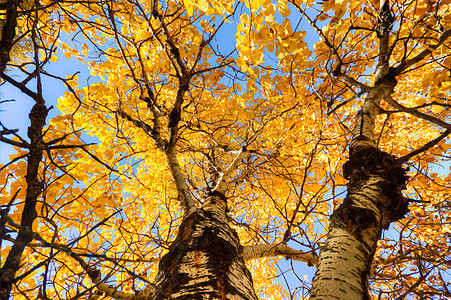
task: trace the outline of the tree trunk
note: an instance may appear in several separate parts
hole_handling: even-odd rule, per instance
[[[326,243],[321,250],[318,268],[313,284],[311,299],[370,299],[368,292],[368,280],[374,254],[383,229],[388,227],[390,223],[402,217],[407,211],[407,200],[400,194],[406,179],[404,169],[398,166],[394,158],[390,155],[370,146],[359,146],[351,148],[350,159],[344,166],[344,176],[349,179],[347,196],[337,210],[335,210],[331,218],[331,224]]]
[[[184,217],[177,237],[170,247],[168,253],[160,260],[159,271],[155,280],[153,290],[149,298],[153,300],[162,299],[257,299],[254,291],[252,277],[244,262],[242,255],[242,248],[237,233],[227,223],[225,198],[218,193],[207,198],[202,207]]]
[[[13,245],[6,258],[5,262],[0,270],[0,280],[1,286],[0,295],[0,299],[9,299],[11,290],[15,281],[15,274],[20,269],[22,256],[28,244],[33,240],[32,229],[33,224],[37,216],[36,205],[38,197],[44,188],[39,176],[39,168],[43,155],[42,132],[48,112],[43,99],[39,97],[36,99],[37,103],[33,107],[29,115],[31,124],[28,130],[28,135],[30,139],[26,179],[27,188],[24,206],[21,217],[20,229]]]

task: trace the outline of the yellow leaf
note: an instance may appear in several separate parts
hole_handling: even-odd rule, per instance
[[[236,62],[237,66],[241,66],[245,64],[245,62],[243,58],[242,57],[238,57],[236,60]]]
[[[208,1],[203,1],[201,5],[201,10],[205,12],[208,11],[209,5]]]
[[[444,109],[444,107],[440,105],[432,105],[431,111],[434,113],[438,114],[442,112]]]
[[[279,60],[282,60],[286,55],[286,53],[282,51],[281,50],[278,54],[276,53],[277,56]]]
[[[185,0],[183,1],[185,6],[187,10],[188,15],[192,16],[194,12],[192,4],[190,0]]]
[[[451,85],[451,81],[444,81],[441,83],[441,87],[444,88],[449,88]]]
[[[43,49],[39,49],[39,53],[41,54],[40,60],[43,61],[45,60],[46,56],[46,55]]]
[[[233,13],[233,6],[231,5],[227,5],[226,8],[225,7],[227,13],[229,14]]]
[[[299,52],[301,48],[300,43],[294,42],[293,42],[289,44],[288,49],[290,53],[294,55],[298,53]]]
[[[264,0],[253,0],[252,3],[252,8],[253,10],[257,10],[261,5],[263,1]]]
[[[269,24],[273,23],[275,19],[273,15],[270,15],[265,17],[265,22]]]
[[[64,49],[69,50],[70,50],[70,48],[67,44],[63,42],[62,44],[61,42],[61,45]]]
[[[322,21],[327,20],[325,19],[329,18],[328,14],[327,14],[323,12],[321,12],[319,16],[318,15],[317,20]]]
[[[244,14],[240,15],[240,22],[243,23],[248,23],[249,21],[249,16],[247,14]]]

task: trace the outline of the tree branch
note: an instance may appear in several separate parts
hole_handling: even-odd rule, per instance
[[[447,29],[449,30],[444,31],[439,38],[438,42],[437,44],[428,46],[425,50],[421,51],[418,55],[410,59],[404,61],[396,67],[393,68],[394,74],[395,76],[399,75],[404,72],[410,67],[424,59],[425,57],[429,55],[446,41],[451,35],[451,29]]]
[[[0,135],[0,140],[3,142],[8,144],[14,146],[21,148],[25,148],[29,149],[30,147],[30,145],[28,143],[18,142],[7,138],[3,136],[3,134]]]
[[[401,164],[402,164],[408,161],[413,157],[416,155],[428,150],[436,145],[451,133],[451,128],[448,128],[440,135],[436,138],[434,140],[430,141],[421,147],[411,152],[406,155],[395,160]]]
[[[117,291],[117,288],[104,284],[101,279],[101,275],[100,271],[89,266],[78,254],[73,252],[69,245],[70,245],[78,241],[97,228],[105,223],[111,217],[122,210],[119,210],[98,223],[84,235],[67,245],[65,244],[48,242],[37,233],[32,231],[31,228],[25,228],[14,222],[10,216],[7,215],[3,217],[9,225],[21,231],[27,231],[34,239],[39,241],[42,244],[33,246],[41,246],[56,249],[70,256],[75,259],[86,272],[99,291],[103,292],[108,296],[120,300],[145,300],[150,293],[152,286],[151,284],[143,290],[138,292],[135,294],[131,294]]]
[[[423,113],[413,108],[409,108],[402,105],[395,101],[390,94],[391,93],[386,93],[386,97],[383,98],[391,105],[395,108],[403,112],[405,112],[412,115],[425,120],[429,121],[446,129],[451,129],[451,125],[437,118]]]
[[[6,64],[10,61],[10,52],[13,46],[14,39],[16,35],[17,17],[18,17],[17,8],[19,4],[19,0],[10,0],[4,3],[4,7],[1,9],[6,9],[6,18],[2,30],[2,37],[0,41],[0,72],[2,75],[6,68]]]
[[[245,246],[243,249],[243,258],[245,261],[259,258],[263,257],[267,257],[282,256],[286,258],[304,262],[310,266],[316,266],[318,262],[318,257],[313,253],[307,253],[302,251],[296,250],[290,247],[285,244],[263,244],[261,245]]]
[[[240,150],[232,162],[224,172],[223,171],[218,181],[216,187],[211,191],[214,192],[218,192],[222,194],[224,194],[226,190],[228,182],[234,171],[236,170],[240,163],[242,158],[244,157],[246,153],[246,149],[245,148]]]
[[[27,95],[31,97],[33,100],[38,101],[39,95],[36,93],[27,88],[24,84],[21,83],[16,81],[4,73],[1,73],[1,78],[2,78],[7,82],[16,87],[22,92]]]

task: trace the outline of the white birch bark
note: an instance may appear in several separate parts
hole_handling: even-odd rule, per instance
[[[349,180],[347,185],[348,193],[342,204],[332,214],[330,227],[325,244],[321,249],[317,271],[313,281],[310,299],[370,299],[368,288],[368,283],[373,257],[383,229],[388,227],[390,223],[403,217],[408,210],[408,203],[401,193],[406,180],[405,171],[392,156],[379,150],[374,136],[375,120],[380,111],[379,107],[382,99],[388,99],[396,85],[395,74],[390,74],[389,61],[389,33],[392,25],[388,1],[380,1],[380,23],[378,29],[378,35],[380,42],[379,61],[375,71],[375,82],[374,87],[367,89],[367,96],[361,109],[357,115],[349,152],[349,160],[343,167],[344,177]]]
[[[186,180],[181,170],[177,157],[175,147],[174,147],[169,150],[171,151],[166,152],[167,161],[172,175],[176,184],[180,202],[185,214],[187,215],[191,213],[197,209],[197,207],[190,193],[189,188],[186,182]]]
[[[259,258],[263,257],[267,257],[282,256],[291,259],[304,262],[310,266],[317,265],[318,259],[316,255],[293,249],[285,244],[264,244],[260,245],[245,246],[243,249],[243,258],[245,261]]]
[[[376,176],[372,176],[354,191],[350,192],[344,202],[331,218],[331,227],[325,244],[321,250],[318,269],[313,282],[311,299],[369,299],[367,282],[373,256],[382,231],[382,213],[378,207],[384,205],[380,196],[382,192],[380,187],[383,179]]]
[[[230,178],[239,165],[241,161],[241,159],[245,156],[245,152],[241,149],[240,149],[237,155],[234,159],[233,161],[228,167],[221,175],[214,189],[213,188],[213,192],[218,192],[224,194],[226,190],[228,182],[229,182]]]

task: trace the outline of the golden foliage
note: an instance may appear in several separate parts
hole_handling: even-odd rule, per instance
[[[143,124],[159,129],[162,140],[169,140],[171,135],[169,116],[180,88],[179,81],[184,68],[193,74],[183,100],[177,143],[178,160],[197,204],[201,205],[205,190],[213,188],[216,170],[224,170],[235,157],[233,151],[245,146],[250,151],[227,187],[231,221],[244,245],[282,242],[289,227],[288,242],[303,251],[317,251],[322,244],[331,212],[341,201],[346,183],[341,168],[345,161],[356,114],[365,96],[350,88],[349,83],[332,75],[340,63],[340,71],[368,86],[374,83],[373,73],[379,51],[376,31],[378,4],[370,1],[325,1],[321,2],[251,0],[247,1],[169,0],[165,1],[62,2],[42,1],[37,24],[42,42],[41,61],[51,60],[58,64],[62,58],[84,62],[92,77],[87,84],[70,75],[64,81],[72,89],[57,101],[62,114],[51,120],[44,138],[47,142],[64,137],[57,145],[62,147],[47,152],[40,168],[40,179],[47,184],[37,204],[38,218],[33,229],[45,240],[65,244],[106,275],[106,281],[125,293],[144,288],[155,276],[159,260],[175,237],[182,215],[174,182],[164,154]],[[450,211],[449,138],[410,159],[409,197],[422,201],[411,205],[411,214],[399,221],[382,242],[373,267],[372,291],[388,299],[401,295],[424,273],[416,291],[439,294],[450,275]],[[398,76],[393,98],[400,104],[446,122],[450,120],[451,42],[449,38],[426,58]],[[20,273],[28,275],[17,283],[13,293],[15,299],[35,298],[44,289],[49,299],[70,298],[94,286],[82,267],[63,252],[33,244],[28,247]],[[441,33],[451,29],[451,10],[448,1],[393,1],[394,22],[390,62],[394,67],[417,55],[439,40]],[[442,129],[428,121],[399,110],[384,102],[382,107],[386,112],[377,119],[375,131],[380,149],[399,157],[421,147],[438,136]],[[250,262],[258,294],[264,299],[301,298],[304,293],[275,284],[278,260],[264,259]],[[1,168],[1,205],[5,205],[18,190],[17,202],[10,214],[15,223],[20,223],[26,188],[26,162],[22,159]],[[305,290],[303,270],[293,270],[298,276],[293,285]],[[82,145],[86,140],[97,142],[82,149],[61,146]],[[122,211],[91,232],[92,227],[118,211]],[[23,16],[19,22],[22,29],[33,25]],[[10,244],[3,243],[1,257],[10,251]],[[51,284],[42,287],[44,269]],[[145,101],[153,101],[154,110],[149,109]],[[24,155],[20,149],[11,159]],[[40,269],[34,267],[50,258]],[[310,16],[313,28],[306,20]],[[314,33],[316,27],[323,36]]]

